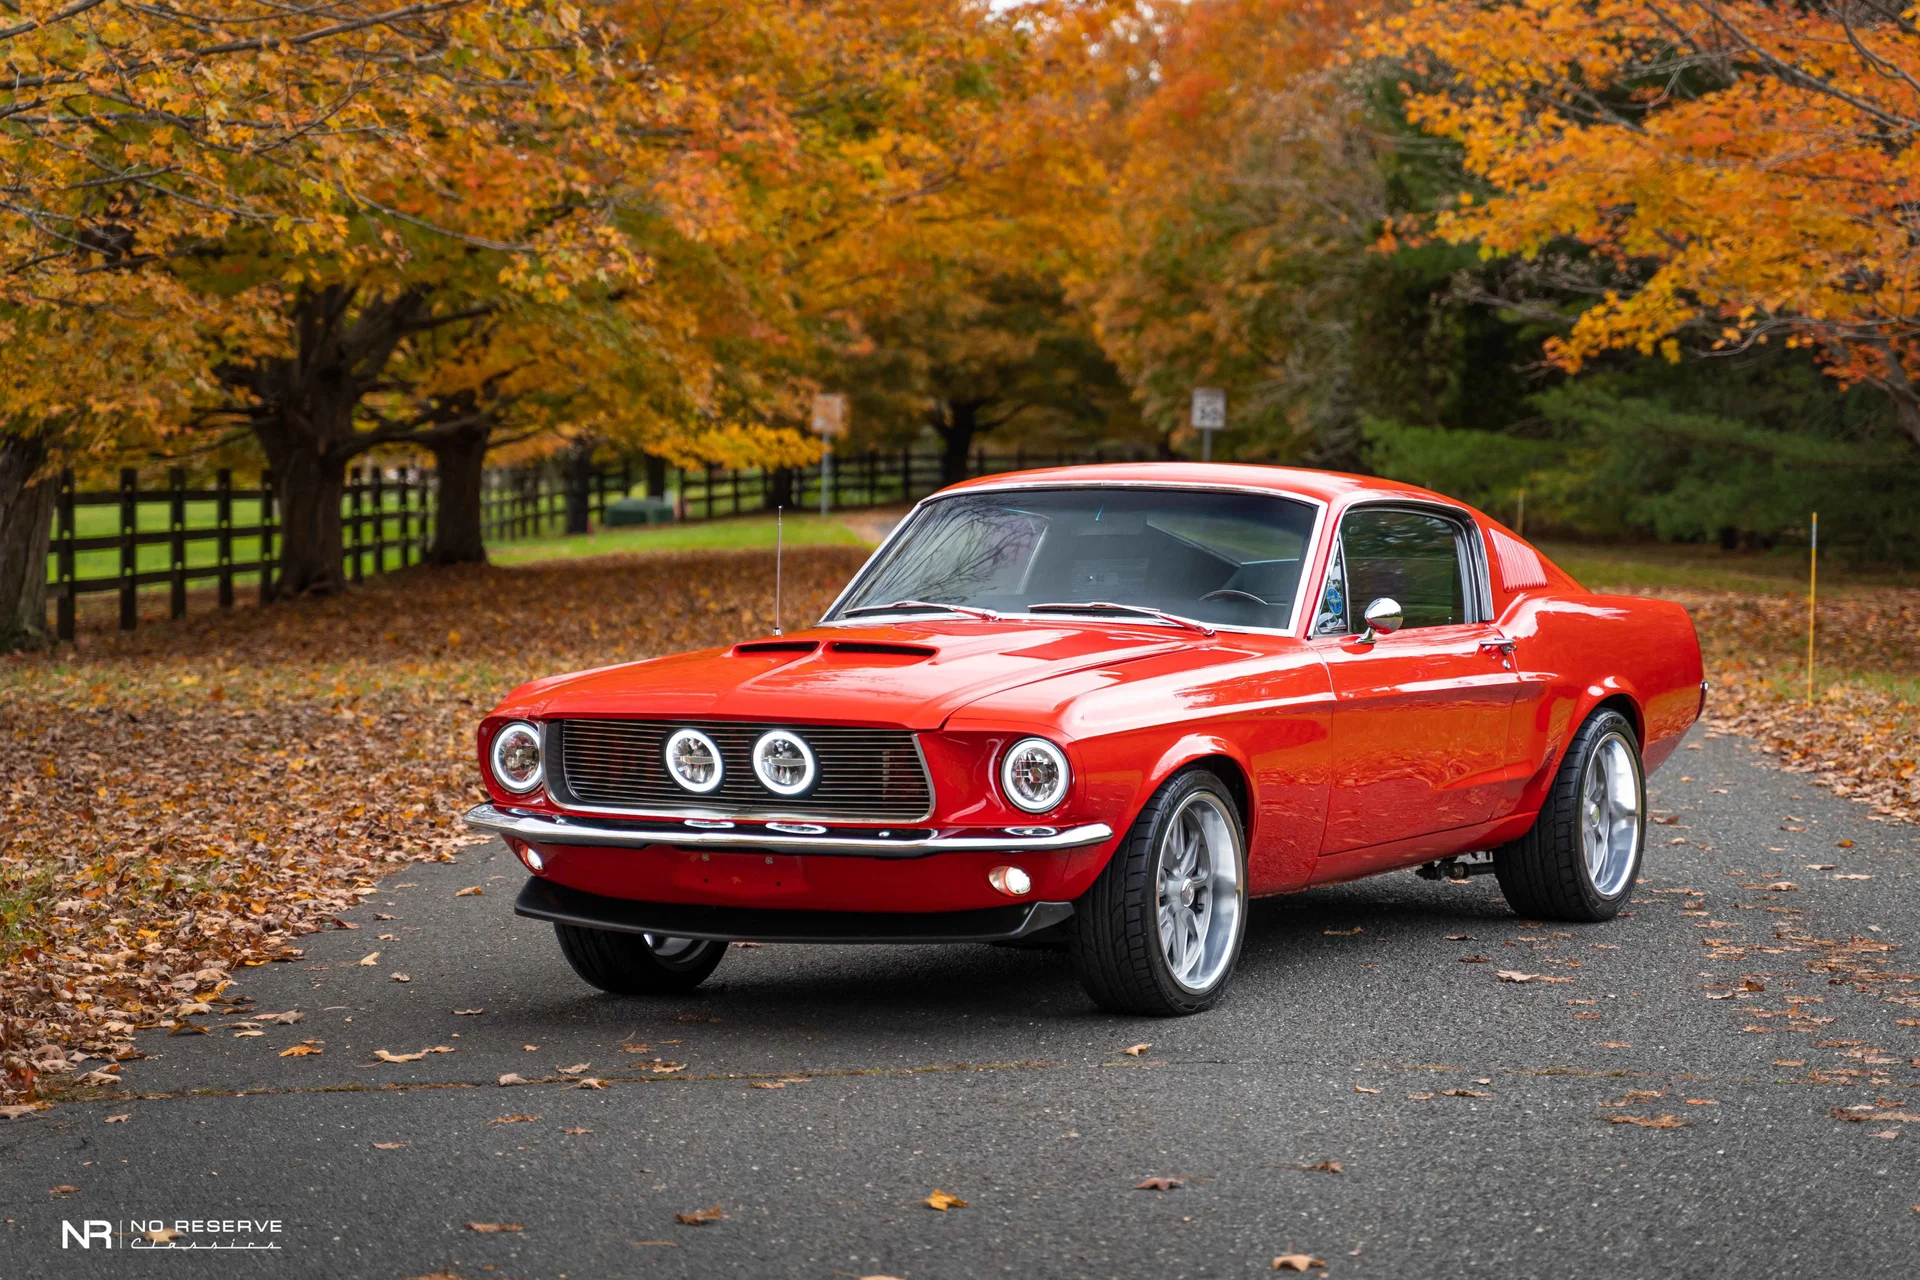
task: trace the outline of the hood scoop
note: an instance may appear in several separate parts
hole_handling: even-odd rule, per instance
[[[877,641],[835,641],[827,646],[831,653],[898,659],[907,662],[919,662],[935,657],[939,650],[929,646]]]
[[[731,652],[736,656],[748,656],[770,654],[788,654],[799,655],[813,653],[819,646],[817,641],[803,640],[769,640],[737,644]]]

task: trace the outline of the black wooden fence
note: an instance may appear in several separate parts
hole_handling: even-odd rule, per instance
[[[121,630],[136,628],[140,589],[167,586],[172,618],[186,615],[189,584],[213,581],[221,608],[233,605],[237,582],[254,577],[263,601],[270,592],[279,527],[271,471],[263,471],[255,485],[236,486],[230,470],[219,470],[212,488],[189,488],[184,468],[169,469],[164,488],[141,488],[139,471],[122,469],[117,489],[80,491],[70,470],[59,478],[50,550],[49,581],[60,639],[74,639],[79,596],[117,593]],[[434,474],[419,467],[352,468],[343,496],[343,568],[350,581],[419,563],[431,542],[437,505]],[[908,450],[854,452],[834,457],[830,475],[819,465],[791,471],[784,479],[795,509],[818,509],[823,485],[833,509],[867,508],[914,501],[942,486],[941,458]],[[482,481],[482,535],[489,544],[553,536],[565,532],[573,487],[559,466],[489,470]],[[665,492],[649,496],[672,499],[676,519],[702,520],[771,510],[783,478],[763,469],[654,468],[665,473]],[[1029,453],[1022,449],[1009,454],[975,453],[966,469],[971,477],[1047,465],[1142,459],[1139,451]],[[630,458],[584,476],[588,523],[601,526],[609,503],[632,492],[648,468]],[[163,547],[162,555],[143,557],[144,547]]]

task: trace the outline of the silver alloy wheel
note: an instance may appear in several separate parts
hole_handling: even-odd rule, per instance
[[[1189,993],[1203,993],[1211,989],[1234,958],[1243,911],[1237,830],[1219,798],[1203,790],[1190,794],[1169,819],[1160,843],[1157,864],[1159,933],[1162,948],[1175,982]]]
[[[1595,892],[1612,899],[1624,890],[1635,865],[1643,837],[1642,812],[1642,783],[1632,744],[1621,734],[1613,731],[1602,738],[1588,758],[1582,789],[1582,836],[1587,870]]]
[[[658,959],[671,960],[680,958],[698,945],[698,940],[691,938],[677,937],[647,933],[642,936],[649,948]]]

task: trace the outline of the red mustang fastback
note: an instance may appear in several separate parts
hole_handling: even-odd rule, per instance
[[[805,631],[532,682],[513,692],[478,728],[479,761],[492,801],[467,815],[474,827],[501,833],[532,873],[515,909],[554,923],[562,952],[585,981],[617,994],[685,992],[714,971],[730,940],[868,942],[1055,940],[1069,948],[1091,998],[1112,1011],[1179,1015],[1209,1008],[1227,986],[1243,942],[1249,899],[1416,866],[1429,876],[1493,872],[1513,909],[1541,920],[1600,921],[1614,916],[1636,880],[1645,838],[1644,776],[1671,753],[1704,706],[1701,656],[1690,617],[1674,603],[1590,593],[1495,520],[1435,493],[1371,478],[1256,466],[1158,463],[1067,468],[997,476],[952,487],[918,504],[817,624]]]

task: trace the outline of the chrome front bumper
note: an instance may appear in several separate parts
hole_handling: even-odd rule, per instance
[[[988,852],[1025,853],[1077,848],[1104,843],[1114,835],[1106,823],[1092,823],[1060,828],[1034,826],[983,833],[945,834],[923,828],[904,829],[897,837],[829,830],[817,835],[784,833],[753,822],[720,829],[688,826],[667,820],[622,822],[519,812],[484,803],[467,812],[464,820],[475,829],[513,836],[534,845],[640,847],[663,845],[684,848],[893,857],[915,857],[944,852]]]

